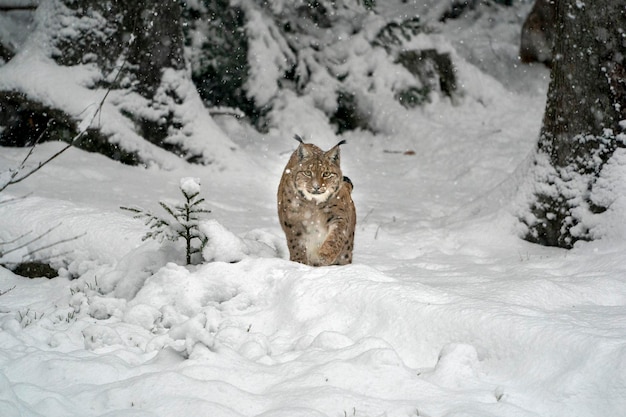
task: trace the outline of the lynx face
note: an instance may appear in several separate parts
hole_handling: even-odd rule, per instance
[[[305,199],[319,203],[326,202],[331,196],[337,192],[343,180],[342,172],[338,164],[338,155],[329,155],[320,151],[316,153],[315,149],[310,149],[303,146],[299,151],[301,155],[301,159],[296,168],[295,177],[295,184],[296,188]]]
[[[297,137],[300,142],[298,149],[293,153],[283,173],[278,191],[278,213],[280,222],[286,236],[291,260],[313,266],[332,265],[342,265],[351,263],[356,219],[355,207],[351,197],[352,183],[343,175],[340,166],[339,147],[343,141],[328,151],[323,151],[315,145],[303,143],[301,139]]]

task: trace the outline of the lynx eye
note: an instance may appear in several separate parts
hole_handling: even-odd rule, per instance
[[[312,171],[308,170],[302,172],[305,177],[310,178],[312,177]]]
[[[331,172],[329,172],[327,171],[322,174],[322,176],[325,180],[326,179],[330,178],[334,176],[335,175]]]

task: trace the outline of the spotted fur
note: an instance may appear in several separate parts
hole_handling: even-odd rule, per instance
[[[301,143],[291,156],[284,170],[278,190],[278,217],[286,236],[291,260],[313,266],[344,265],[352,262],[353,245],[356,220],[356,212],[351,196],[353,186],[350,180],[343,176],[340,166],[340,154],[339,147],[344,141],[325,152],[315,145],[304,143],[300,137],[295,137]]]

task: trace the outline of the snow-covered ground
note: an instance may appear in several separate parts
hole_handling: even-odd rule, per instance
[[[518,238],[514,214],[521,184],[541,123],[549,72],[540,66],[521,67],[515,63],[516,22],[502,21],[482,33],[463,20],[446,24],[445,34],[459,55],[457,65],[464,94],[455,105],[443,99],[408,113],[382,115],[394,132],[375,135],[365,132],[346,133],[342,154],[343,172],[353,180],[358,219],[353,265],[315,268],[289,262],[276,213],[276,191],[283,166],[297,143],[289,137],[265,136],[225,116],[215,121],[238,146],[230,169],[175,163],[170,169],[130,167],[72,148],[29,179],[2,192],[2,199],[25,196],[0,206],[0,241],[9,242],[27,233],[33,237],[55,228],[30,248],[76,237],[42,252],[64,262],[60,278],[28,280],[0,267],[0,325],[0,416],[5,417],[257,416],[270,417],[548,416],[589,417],[622,415],[626,407],[626,272],[624,235],[579,245],[569,251],[532,245]],[[210,214],[210,254],[218,260],[184,268],[181,244],[141,240],[147,228],[119,206],[138,206],[160,214],[158,200],[180,201],[179,182],[186,177],[199,178]],[[0,173],[17,165],[26,152],[22,149],[1,148]],[[62,147],[55,142],[37,147],[34,161]],[[325,149],[335,139],[319,136]],[[297,114],[305,124],[308,114]],[[24,251],[11,254],[16,261]]]

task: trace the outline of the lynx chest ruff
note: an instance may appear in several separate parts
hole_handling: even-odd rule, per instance
[[[342,175],[339,162],[339,146],[342,142],[326,152],[314,145],[304,143],[297,137],[300,142],[298,149],[293,153],[284,171],[278,190],[278,212],[280,223],[286,236],[291,260],[314,266],[333,265],[341,265],[351,263],[356,219],[354,204],[351,197],[352,183]]]

